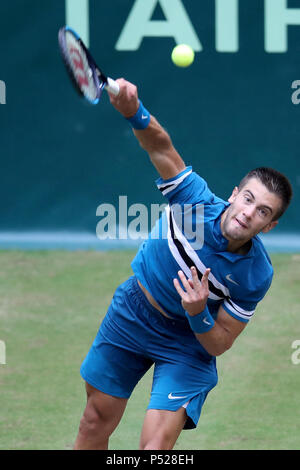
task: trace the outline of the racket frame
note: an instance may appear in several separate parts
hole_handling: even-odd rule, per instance
[[[74,29],[66,25],[60,28],[58,34],[58,40],[62,58],[72,83],[79,95],[84,98],[93,105],[98,104],[103,90],[105,89],[117,96],[119,92],[119,87],[118,83],[109,77],[106,76],[98,66],[95,61],[90,52],[80,37]],[[86,56],[92,75],[96,91],[96,98],[92,99],[90,98],[84,93],[79,85],[71,65],[71,61],[66,41],[66,31],[72,34],[83,50]]]

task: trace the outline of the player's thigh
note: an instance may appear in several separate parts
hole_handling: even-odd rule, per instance
[[[92,427],[96,429],[100,428],[107,434],[111,434],[121,419],[127,405],[128,399],[124,398],[116,397],[109,395],[98,390],[86,382],[87,402],[83,417],[84,425]]]
[[[169,450],[173,448],[185,424],[187,417],[185,408],[182,407],[175,411],[152,409],[148,409],[145,416],[140,441],[140,448],[143,450]]]

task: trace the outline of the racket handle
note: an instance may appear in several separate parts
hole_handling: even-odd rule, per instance
[[[116,96],[119,94],[120,88],[118,83],[114,80],[108,77],[107,80],[107,85],[105,87],[106,90]]]

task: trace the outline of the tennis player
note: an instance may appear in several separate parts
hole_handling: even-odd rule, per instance
[[[107,449],[110,436],[120,421],[132,391],[145,372],[154,364],[153,384],[140,438],[140,449],[171,450],[182,430],[196,428],[207,393],[217,384],[216,357],[228,350],[247,325],[254,313],[257,303],[263,299],[271,284],[273,272],[271,262],[257,234],[269,232],[278,224],[278,220],[288,206],[292,195],[291,184],[281,173],[269,168],[258,168],[248,173],[234,190],[227,202],[212,193],[203,178],[186,165],[175,149],[168,134],[140,102],[135,84],[119,78],[120,93],[117,97],[110,95],[111,104],[130,122],[141,146],[148,154],[160,177],[156,184],[168,202],[167,210],[157,223],[147,241],[143,243],[132,263],[133,276],[118,287],[96,337],[81,367],[81,374],[86,383],[87,403],[79,428],[74,449]],[[178,221],[178,206],[183,214],[186,206],[192,208],[203,207],[202,217],[197,220],[197,211],[192,212],[193,221],[203,225],[203,243],[193,244]]]

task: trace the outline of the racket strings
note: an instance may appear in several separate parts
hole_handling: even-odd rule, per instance
[[[72,34],[67,31],[65,37],[66,41],[67,55],[68,59],[67,61],[73,75],[81,92],[91,101],[95,101],[98,97],[99,89],[99,85],[95,83],[95,79],[94,75],[95,73],[90,66],[88,60],[87,56],[84,50],[81,46],[79,42]]]

